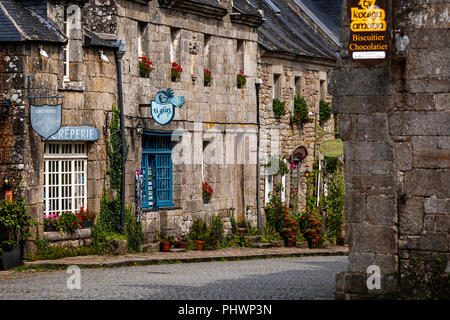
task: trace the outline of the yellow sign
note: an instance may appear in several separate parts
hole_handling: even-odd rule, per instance
[[[357,4],[362,8],[354,7],[351,8],[351,23],[350,27],[353,32],[367,32],[382,31],[386,31],[386,12],[375,4],[377,0],[362,0]]]
[[[363,64],[369,66],[379,63],[385,60],[389,52],[389,35],[387,31],[387,26],[388,6],[386,0],[347,0],[347,8],[348,15],[351,21],[350,26],[350,36],[348,48],[351,55],[352,60]]]

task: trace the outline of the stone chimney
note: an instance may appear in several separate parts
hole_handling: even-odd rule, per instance
[[[227,8],[229,14],[230,13],[232,12],[233,0],[218,0],[218,1],[220,4],[222,6],[226,8]]]

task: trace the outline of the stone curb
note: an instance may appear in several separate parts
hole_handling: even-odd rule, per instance
[[[83,268],[107,268],[129,266],[139,266],[164,264],[187,263],[207,262],[218,261],[232,261],[257,259],[280,258],[315,256],[348,256],[348,250],[323,250],[311,249],[307,251],[284,253],[272,253],[250,254],[243,254],[217,255],[202,257],[186,257],[156,258],[139,258],[137,257],[130,259],[106,262],[87,262],[61,261],[50,260],[48,261],[43,260],[23,263],[26,266],[30,266],[50,269],[55,268],[63,268],[72,265],[76,265]],[[117,259],[121,259],[119,255]]]

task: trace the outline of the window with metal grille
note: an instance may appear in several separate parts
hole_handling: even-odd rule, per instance
[[[44,147],[44,177],[45,181],[44,188],[44,202],[45,214],[52,214],[66,212],[78,212],[81,207],[87,208],[87,152],[85,143],[46,143]]]
[[[144,133],[143,137],[142,160],[142,171],[144,184],[143,193],[143,199],[142,203],[144,208],[152,208],[156,209],[160,207],[173,206],[172,189],[172,157],[171,159],[172,148],[171,133],[158,133],[152,132],[150,133]]]

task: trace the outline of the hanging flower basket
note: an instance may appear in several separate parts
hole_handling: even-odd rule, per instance
[[[211,198],[213,193],[213,189],[212,188],[207,182],[203,182],[202,185],[202,196],[204,203],[208,203]]]
[[[147,78],[149,78],[150,72],[154,69],[150,66],[152,66],[152,61],[151,61],[146,57],[139,57],[139,67],[140,77]]]
[[[204,86],[210,86],[210,85],[212,81],[212,74],[210,70],[206,69],[204,69]]]
[[[237,76],[237,87],[240,88],[245,86],[248,76],[244,74],[242,70],[240,70],[239,74]]]
[[[182,71],[183,73],[183,68],[175,62],[173,62],[171,68],[171,81],[174,82],[178,82],[180,78]]]

